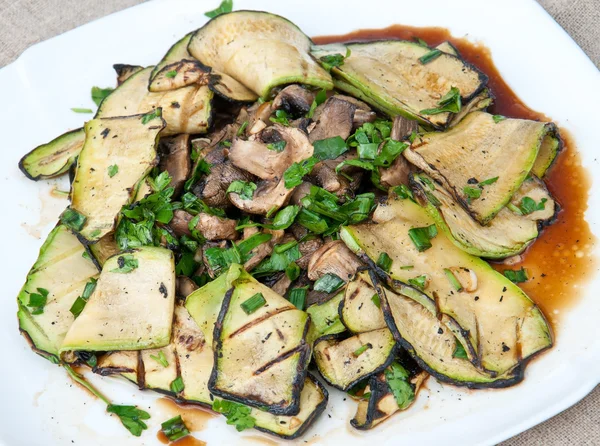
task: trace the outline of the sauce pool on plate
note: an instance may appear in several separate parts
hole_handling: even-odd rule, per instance
[[[584,218],[591,183],[588,173],[581,164],[581,159],[572,136],[564,129],[559,129],[564,147],[544,179],[549,190],[560,206],[555,222],[542,230],[540,236],[521,256],[521,260],[511,265],[492,263],[493,267],[501,272],[507,269],[519,269],[523,266],[527,271],[529,280],[519,285],[542,309],[551,323],[557,328],[560,312],[577,302],[582,286],[595,269],[596,261],[592,254],[595,238]],[[502,77],[494,64],[489,49],[466,39],[453,37],[447,29],[434,27],[416,27],[396,25],[383,29],[366,29],[339,36],[323,36],[312,38],[316,44],[387,39],[397,39],[408,40],[423,39],[429,46],[434,47],[447,40],[454,45],[463,59],[474,65],[489,77],[488,86],[495,98],[494,103],[489,109],[490,113],[516,118],[550,121],[549,117],[531,109],[519,99]]]

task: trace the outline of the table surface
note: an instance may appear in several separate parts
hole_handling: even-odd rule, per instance
[[[100,1],[70,0],[0,0],[0,68],[15,60],[25,49],[34,44],[84,24],[95,19],[140,3],[145,0],[104,0]],[[553,418],[503,443],[502,446],[525,446],[542,445],[546,446],[579,445],[600,445],[600,387],[597,387],[593,392],[578,404]],[[583,49],[596,66],[600,68],[600,0],[538,0],[540,3]]]

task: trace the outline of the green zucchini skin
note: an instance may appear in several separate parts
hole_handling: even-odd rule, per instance
[[[302,389],[307,372],[307,366],[310,361],[312,352],[310,346],[306,341],[310,325],[310,318],[308,318],[303,331],[303,342],[297,347],[283,356],[276,359],[283,360],[294,354],[299,352],[300,356],[297,365],[295,377],[292,383],[293,395],[292,400],[290,404],[281,403],[272,405],[267,408],[268,412],[274,415],[296,415],[300,409],[300,393]],[[234,288],[230,288],[225,295],[222,306],[215,324],[213,337],[214,363],[213,369],[209,380],[208,387],[211,393],[219,397],[253,407],[260,407],[260,404],[249,398],[228,393],[226,393],[215,387],[217,382],[219,372],[218,366],[221,355],[223,344],[221,337],[221,332],[223,329],[223,323],[230,306],[234,290]]]
[[[60,135],[48,143],[40,145],[32,150],[21,158],[18,164],[19,168],[24,175],[31,180],[36,181],[57,177],[67,172],[76,160],[83,147],[85,136],[84,128],[79,128]],[[48,169],[44,169],[41,165],[43,162],[54,155],[57,159],[51,163],[56,167]]]

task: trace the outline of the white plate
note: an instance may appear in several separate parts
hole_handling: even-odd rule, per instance
[[[140,5],[94,22],[30,48],[16,62],[0,71],[2,150],[0,154],[0,186],[3,218],[0,222],[0,232],[3,236],[0,276],[4,298],[0,314],[3,365],[0,386],[0,442],[13,446],[69,444],[132,445],[142,442],[125,431],[116,418],[105,415],[104,406],[70,383],[64,371],[32,353],[18,332],[15,299],[42,242],[67,202],[49,196],[50,183],[28,181],[16,167],[21,155],[69,129],[79,127],[86,116],[71,112],[70,107],[92,107],[89,87],[114,85],[113,63],[155,64],[175,40],[205,23],[204,11],[214,8],[219,1],[161,0]],[[571,131],[596,184],[600,171],[597,159],[598,141],[597,107],[600,102],[600,73],[570,38],[533,0],[506,0],[494,2],[475,0],[430,0],[426,2],[387,0],[351,1],[345,0],[306,0],[295,2],[276,0],[235,0],[235,9],[259,9],[281,14],[298,24],[309,35],[342,34],[359,28],[376,28],[398,23],[419,26],[447,26],[455,36],[467,36],[488,46],[502,75],[528,105],[551,116],[561,126]],[[395,417],[369,433],[359,433],[348,426],[356,404],[342,401],[341,392],[332,391],[327,411],[298,443],[314,439],[315,444],[438,444],[494,444],[547,419],[577,402],[598,383],[600,375],[600,276],[586,284],[583,299],[561,319],[556,346],[528,367],[525,382],[511,389],[469,392],[430,381],[414,408]],[[155,435],[166,415],[157,410],[152,392],[139,392],[129,384],[108,378],[99,384],[117,402],[149,407],[152,416],[142,444],[158,444]],[[258,436],[255,432],[238,433],[221,419],[214,419],[196,436],[212,445],[250,443],[248,436]],[[592,192],[587,218],[596,234],[600,233],[600,193]],[[39,228],[41,239],[29,235]]]

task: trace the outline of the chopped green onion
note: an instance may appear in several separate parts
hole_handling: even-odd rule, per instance
[[[257,293],[242,303],[241,306],[242,310],[248,315],[253,313],[266,304],[266,301],[262,293]]]
[[[173,70],[166,72],[165,75],[168,78],[172,78],[176,77],[177,73],[177,70]]]
[[[378,294],[374,294],[371,298],[371,300],[373,303],[377,308],[381,308],[380,298]]]
[[[458,113],[461,109],[461,100],[460,91],[455,87],[451,87],[448,93],[442,97],[438,103],[439,107],[438,108],[426,109],[420,111],[421,114],[434,115],[447,112],[454,113]]]
[[[162,423],[161,424],[161,430],[170,442],[173,442],[190,434],[190,432],[186,426],[180,414]]]
[[[37,287],[37,293],[29,293],[29,301],[27,304],[28,307],[32,308],[31,314],[36,315],[42,314],[45,306],[47,302],[47,298],[50,292],[46,289]]]
[[[362,354],[367,350],[371,348],[372,348],[372,344],[368,343],[363,345],[353,352],[353,356],[358,357]]]
[[[292,281],[296,280],[300,275],[301,271],[300,267],[294,262],[290,262],[286,268],[285,273],[289,280]]]
[[[66,226],[71,229],[75,231],[80,231],[84,227],[87,217],[75,210],[68,207],[63,212],[59,217],[61,222]]]
[[[408,232],[409,236],[415,246],[419,252],[423,252],[432,247],[431,241],[430,240],[437,236],[437,229],[435,225],[431,225],[427,227],[412,228]]]
[[[443,54],[442,53],[439,49],[433,49],[429,51],[429,52],[422,56],[418,59],[420,63],[425,65],[426,64],[436,59]]]
[[[386,272],[389,272],[393,262],[392,260],[387,253],[383,252],[379,255],[377,262],[377,266],[378,266]]]
[[[238,130],[236,134],[239,137],[243,135],[249,123],[248,121],[244,121]]]
[[[287,144],[285,140],[281,140],[273,143],[267,144],[267,147],[269,150],[273,150],[277,152],[282,152],[285,148]]]
[[[413,286],[417,288],[423,290],[426,286],[427,282],[427,278],[428,279],[426,275],[421,275],[414,278],[412,278],[408,279],[408,283]]]
[[[300,310],[304,310],[305,304],[306,303],[307,289],[306,287],[301,287],[299,288],[294,288],[290,291],[289,296],[289,301]]]
[[[125,254],[118,257],[117,262],[118,268],[110,270],[110,272],[121,273],[128,273],[137,268],[138,268],[139,264],[138,260],[134,258],[134,256],[129,254]]]
[[[343,286],[345,282],[338,276],[332,273],[327,273],[316,280],[313,286],[313,290],[327,293],[331,293]]]
[[[111,88],[100,88],[96,86],[94,86],[91,90],[91,95],[92,99],[97,106],[99,106],[102,101],[115,89]]]
[[[468,359],[468,356],[462,344],[462,343],[457,340],[456,341],[456,346],[452,356],[455,358],[464,359]]]
[[[444,272],[448,280],[455,290],[459,292],[463,290],[463,286],[462,285],[451,270],[447,268],[444,268]]]
[[[93,110],[92,110],[88,108],[71,108],[71,112],[72,111],[76,113],[93,113]]]
[[[150,358],[154,360],[164,367],[168,367],[169,363],[163,351],[164,350],[160,350],[158,354],[159,355],[150,355]]]
[[[174,393],[179,393],[183,391],[184,389],[184,385],[181,375],[171,382],[170,386],[170,390]]]
[[[506,116],[498,115],[493,115],[492,117],[494,122],[497,123],[498,123],[508,118],[504,117]]]
[[[107,169],[109,177],[111,178],[113,177],[118,173],[119,169],[118,165],[115,164],[110,166]]]

